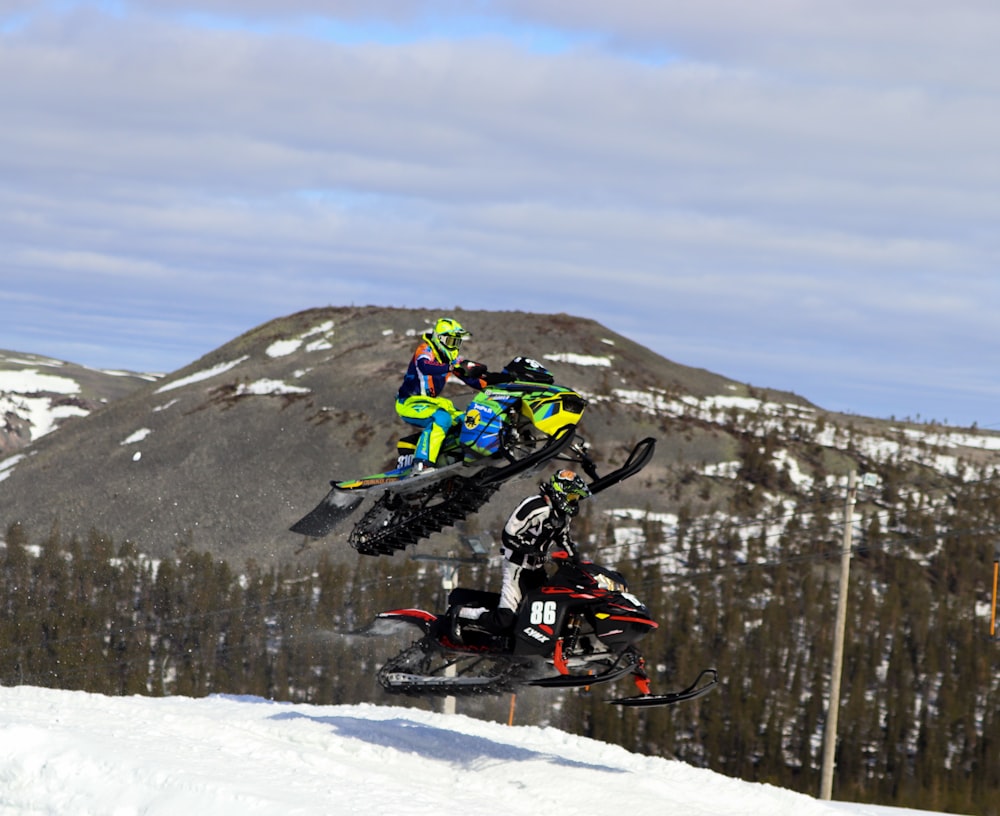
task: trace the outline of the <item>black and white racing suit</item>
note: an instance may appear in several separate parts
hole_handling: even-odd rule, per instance
[[[569,518],[554,507],[544,493],[540,492],[524,499],[509,516],[502,533],[502,585],[497,609],[486,614],[482,608],[466,608],[459,612],[460,619],[475,620],[478,625],[494,633],[501,633],[512,627],[516,620],[518,607],[525,593],[544,584],[546,577],[544,566],[548,551],[567,545],[569,541]]]
[[[518,505],[507,520],[502,534],[503,576],[499,609],[515,613],[525,592],[542,585],[546,577],[543,567],[550,550],[568,546],[570,525],[568,517],[554,508],[546,496],[541,493],[525,499]]]

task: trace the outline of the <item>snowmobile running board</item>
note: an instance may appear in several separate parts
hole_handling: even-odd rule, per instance
[[[646,695],[608,700],[612,704],[631,707],[648,707],[669,706],[693,700],[705,695],[715,688],[718,682],[718,672],[714,669],[704,669],[689,687],[681,691],[659,695]],[[706,675],[710,676],[709,681],[702,686],[702,680]]]
[[[635,658],[631,658],[618,665],[611,666],[599,674],[579,675],[561,674],[553,676],[538,678],[526,681],[524,685],[553,688],[579,688],[613,681],[633,673],[637,664]]]

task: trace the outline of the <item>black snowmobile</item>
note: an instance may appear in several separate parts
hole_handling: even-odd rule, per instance
[[[387,634],[413,625],[424,634],[418,641],[389,660],[378,670],[378,682],[390,693],[418,696],[457,696],[508,692],[524,686],[563,688],[591,686],[632,676],[640,694],[609,701],[618,705],[638,707],[668,706],[698,698],[712,690],[718,682],[716,669],[704,669],[690,686],[678,692],[654,695],[637,642],[658,627],[640,600],[629,592],[625,578],[617,572],[582,559],[575,552],[558,552],[551,558],[556,567],[544,586],[525,595],[513,630],[500,636],[464,627],[460,643],[453,638],[451,622],[457,607],[467,605],[495,608],[500,596],[474,589],[454,589],[449,597],[449,610],[441,615],[418,609],[397,609],[380,613],[368,634]]]
[[[442,447],[437,469],[425,474],[410,475],[418,433],[399,439],[395,468],[358,479],[331,482],[332,488],[319,505],[289,529],[313,538],[323,538],[368,499],[373,500],[348,537],[350,544],[363,555],[393,554],[477,512],[503,484],[514,478],[531,475],[555,457],[578,463],[595,478],[593,468],[583,445],[574,443],[575,430],[587,403],[579,393],[555,383],[552,374],[535,360],[517,356],[502,370],[509,382],[495,383],[478,392],[465,410],[463,420],[453,426]],[[623,467],[603,479],[610,485],[642,469],[652,452],[652,439],[640,441]]]

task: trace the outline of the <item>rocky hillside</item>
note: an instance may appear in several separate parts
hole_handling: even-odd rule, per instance
[[[0,386],[7,413],[6,458],[0,460],[0,531],[17,521],[35,538],[57,527],[63,535],[86,536],[95,529],[157,557],[187,546],[214,553],[238,566],[251,558],[261,562],[311,561],[321,551],[347,549],[341,534],[319,542],[306,541],[286,529],[325,495],[329,480],[382,470],[392,458],[397,437],[408,429],[394,414],[393,398],[417,338],[437,316],[437,312],[369,307],[316,309],[277,319],[246,333],[185,368],[158,379],[136,375],[120,377],[22,355],[3,358],[0,377],[16,370],[36,380],[17,396]],[[648,435],[658,438],[656,457],[640,475],[589,502],[583,524],[627,539],[629,529],[653,519],[668,528],[680,517],[757,516],[804,495],[837,490],[851,468],[874,472],[924,469],[930,478],[1000,464],[1000,434],[885,422],[830,414],[793,394],[756,389],[709,372],[674,363],[592,321],[565,315],[452,310],[473,335],[464,352],[496,369],[518,353],[541,359],[561,382],[582,392],[590,402],[580,430],[602,468],[617,464],[636,441]],[[476,531],[494,532],[514,500],[534,485],[523,481],[506,487],[472,523]],[[50,434],[17,407],[39,399],[77,415]],[[454,530],[420,546],[430,551],[457,545]],[[461,405],[472,392],[454,383],[448,394]]]

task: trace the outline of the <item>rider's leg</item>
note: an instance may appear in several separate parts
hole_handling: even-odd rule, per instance
[[[441,447],[447,434],[453,423],[453,417],[451,412],[440,408],[432,414],[432,422],[423,432],[417,446],[415,459],[433,464],[437,461]]]
[[[453,621],[452,634],[461,642],[461,629],[472,628],[498,635],[504,634],[512,629],[517,620],[518,608],[524,593],[544,585],[546,574],[543,568],[530,569],[505,560],[502,563],[503,582],[500,593],[500,600],[497,608],[486,611],[480,608],[462,608],[457,611]]]
[[[460,413],[449,400],[442,398],[416,396],[395,404],[397,413],[404,421],[422,429],[414,455],[414,467],[419,461],[430,465],[436,461],[447,432],[451,428],[455,417]]]

